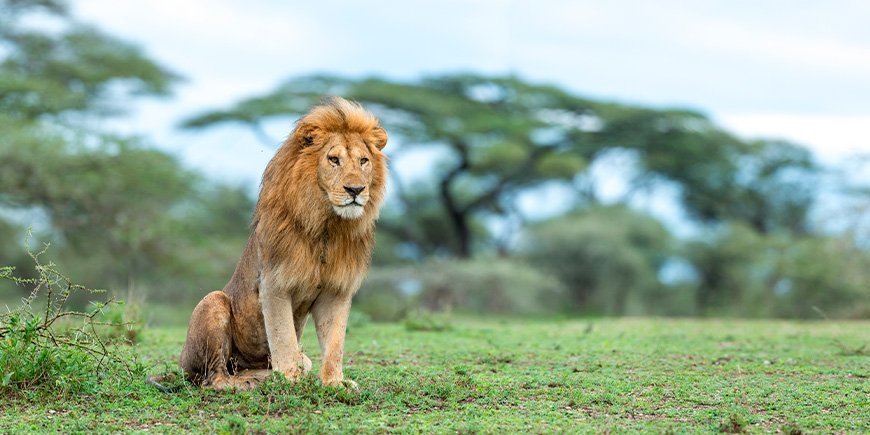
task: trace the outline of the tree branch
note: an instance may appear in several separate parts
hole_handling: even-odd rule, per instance
[[[451,187],[454,181],[457,177],[468,169],[470,164],[469,160],[468,145],[461,140],[457,140],[449,143],[458,153],[460,160],[459,164],[443,176],[439,184],[440,188],[440,193],[447,212],[456,231],[459,243],[457,255],[464,258],[470,257],[470,232],[468,226],[467,210],[461,209],[453,195]]]
[[[559,147],[555,145],[545,146],[537,147],[530,153],[529,157],[522,166],[512,173],[501,178],[494,186],[474,200],[465,205],[461,210],[462,213],[468,213],[473,211],[496,200],[506,189],[532,170],[541,158],[542,158]]]

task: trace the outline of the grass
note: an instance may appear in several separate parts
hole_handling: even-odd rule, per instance
[[[870,338],[870,322],[803,322],[716,320],[619,319],[564,321],[494,320],[454,319],[450,328],[435,331],[394,324],[353,325],[348,335],[345,374],[359,383],[360,393],[320,386],[313,375],[294,386],[276,378],[252,392],[216,392],[187,387],[175,394],[164,394],[142,382],[123,384],[104,382],[94,392],[60,399],[52,394],[21,392],[0,397],[0,432],[44,431],[263,432],[599,432],[603,431],[686,432],[870,432],[870,356],[864,347]],[[145,329],[134,351],[157,372],[173,367],[185,337],[183,328]],[[319,353],[311,329],[303,339],[308,354],[316,361]]]

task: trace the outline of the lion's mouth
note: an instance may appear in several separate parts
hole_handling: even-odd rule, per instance
[[[343,205],[333,205],[333,208],[336,213],[343,218],[348,219],[355,219],[362,216],[364,210],[364,206],[355,200],[353,200]]]
[[[363,207],[367,201],[366,200],[362,198],[357,196],[357,197],[350,198],[343,200],[344,204],[340,205],[336,205],[339,207],[351,207],[356,206]]]

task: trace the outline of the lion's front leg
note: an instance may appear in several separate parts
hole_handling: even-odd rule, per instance
[[[292,302],[289,289],[283,288],[272,281],[271,276],[267,275],[261,279],[259,297],[262,309],[265,329],[267,337],[271,359],[272,369],[281,373],[290,380],[296,381],[309,371],[311,367],[310,361],[303,354],[299,345],[294,323]]]
[[[323,358],[322,366],[320,372],[320,377],[324,385],[339,385],[343,384],[355,388],[356,384],[348,380],[344,380],[342,366],[344,341],[352,296],[335,294],[324,291],[318,298],[312,307],[312,313]]]

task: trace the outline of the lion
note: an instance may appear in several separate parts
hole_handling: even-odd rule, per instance
[[[314,107],[301,118],[265,169],[253,218],[251,233],[235,271],[223,290],[208,293],[193,310],[180,360],[185,377],[195,384],[215,389],[251,389],[275,371],[293,382],[310,372],[312,364],[301,348],[300,341],[309,313],[313,319],[322,355],[319,377],[324,385],[356,387],[355,383],[344,378],[342,369],[344,341],[351,301],[367,273],[374,244],[375,225],[385,193],[388,158],[382,153],[388,136],[376,117],[357,103],[334,96]]]

